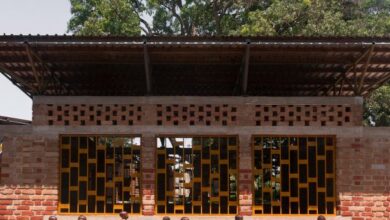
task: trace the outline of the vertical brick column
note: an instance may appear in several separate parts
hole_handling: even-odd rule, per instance
[[[240,144],[239,152],[239,180],[238,184],[239,188],[239,214],[244,215],[252,215],[252,165],[251,142],[251,135],[239,135],[239,146]]]
[[[149,134],[143,134],[142,139],[142,152],[141,161],[142,189],[142,215],[154,215],[155,205],[155,155],[156,141],[154,135],[147,133]]]

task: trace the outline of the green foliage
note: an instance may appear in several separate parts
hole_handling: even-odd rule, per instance
[[[350,1],[326,0],[274,0],[270,6],[265,9],[256,10],[249,13],[247,24],[242,25],[238,33],[245,35],[260,35],[299,36],[377,36],[388,35],[390,32],[390,0],[362,0],[356,3]]]
[[[68,30],[80,35],[107,35],[111,34],[118,35],[138,35],[142,32],[139,25],[140,21],[138,16],[134,9],[134,7],[131,0],[70,0],[72,6],[71,10],[72,16],[68,24]]]
[[[381,87],[373,92],[370,96],[371,97],[366,98],[364,104],[364,122],[366,125],[373,126],[390,126],[390,83],[388,83],[388,84]]]
[[[103,35],[107,34],[124,35],[138,35],[142,32],[147,35],[267,35],[294,36],[298,35],[309,36],[380,36],[390,34],[390,0],[361,0],[357,1],[347,0],[70,0],[72,17],[68,25],[68,30],[81,35]]]

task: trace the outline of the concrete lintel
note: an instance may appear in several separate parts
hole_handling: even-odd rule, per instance
[[[364,127],[363,130],[364,136],[371,137],[375,136],[386,137],[390,138],[390,127]]]
[[[11,135],[15,135],[20,136],[28,134],[31,134],[33,129],[31,125],[0,125],[0,136]]]
[[[258,96],[250,97],[224,96],[217,97],[215,96],[206,97],[198,96],[153,96],[149,97],[139,96],[33,96],[33,104],[240,104],[271,105],[349,105],[362,105],[363,101],[363,97],[262,97]]]
[[[225,126],[37,126],[33,128],[33,132],[38,135],[50,136],[62,134],[123,134],[140,135],[147,134],[148,136],[153,135],[257,135],[325,135],[335,135],[339,137],[362,137],[363,132],[363,127],[359,126],[353,127],[321,127],[299,126],[292,127],[286,126]]]

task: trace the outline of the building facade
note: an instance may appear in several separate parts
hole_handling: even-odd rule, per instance
[[[118,212],[125,210],[134,218],[160,219],[164,216],[181,217],[230,219],[239,214],[251,219],[274,218],[309,219],[323,214],[330,219],[390,219],[390,128],[362,127],[363,98],[389,79],[387,55],[390,51],[388,39],[268,38],[134,38],[54,36],[3,36],[0,46],[1,66],[2,73],[33,98],[33,119],[31,125],[0,125],[0,133],[3,138],[3,145],[0,194],[0,219],[42,219],[52,215],[70,219],[82,214],[92,218],[116,218]]]

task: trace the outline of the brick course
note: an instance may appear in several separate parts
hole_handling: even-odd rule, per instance
[[[302,103],[294,105],[290,103],[276,105],[252,103],[215,103],[211,104],[188,102],[177,104],[169,104],[143,103],[138,105],[126,103],[108,104],[78,103],[60,104],[40,102],[34,104],[33,131],[16,132],[5,135],[0,188],[0,219],[18,219],[39,220],[44,215],[56,214],[58,191],[58,135],[62,133],[78,133],[80,128],[84,127],[83,133],[96,134],[116,133],[115,127],[124,126],[120,133],[137,134],[137,130],[131,129],[133,127],[143,128],[142,137],[143,144],[142,155],[142,214],[147,215],[154,215],[155,169],[155,136],[173,130],[188,134],[222,134],[239,135],[240,151],[239,201],[241,214],[248,215],[252,214],[252,183],[251,174],[252,170],[250,142],[252,135],[263,134],[264,129],[280,135],[297,134],[324,134],[337,136],[336,153],[336,189],[338,197],[338,213],[341,217],[365,220],[374,219],[389,219],[390,207],[390,129],[361,128],[361,105],[333,103],[327,105]],[[102,108],[100,129],[88,127],[97,125],[98,116],[91,122],[87,122],[91,115],[97,115],[97,107]],[[191,127],[191,104],[195,110],[194,117],[195,124]],[[64,116],[61,121],[56,121],[61,114],[65,114],[64,109],[69,109],[69,116]],[[66,117],[70,120],[68,125],[63,124]],[[292,120],[295,128],[291,129],[289,122]],[[63,110],[58,111],[58,105],[64,106]],[[127,106],[122,113],[122,105]],[[133,125],[129,124],[128,120],[133,120]],[[124,123],[120,122],[125,114]],[[95,106],[90,112],[90,105]],[[111,116],[106,120],[106,113]],[[210,128],[206,120],[210,120]],[[0,132],[8,131],[0,128]],[[203,107],[201,113],[198,107]],[[198,119],[203,115],[203,121]],[[85,125],[80,124],[85,119]],[[112,120],[117,120],[116,125]],[[304,123],[309,120],[309,125]],[[51,107],[53,112],[49,113]],[[323,119],[326,123],[322,124]]]
[[[15,220],[19,219],[34,220],[43,220],[44,215],[55,215],[57,212],[57,201],[58,191],[56,187],[42,187],[26,185],[27,186],[4,185],[0,185],[0,220]]]
[[[292,105],[269,105],[247,104],[189,104],[185,105],[177,103],[168,105],[164,104],[145,104],[141,105],[127,104],[64,104],[60,105],[52,104],[33,104],[34,118],[33,123],[38,126],[41,125],[58,126],[121,125],[131,126],[136,125],[181,126],[194,126],[198,125],[207,126],[352,126],[361,124],[361,112],[360,107],[348,104],[330,105],[304,105],[300,104]]]
[[[337,175],[336,189],[338,193],[339,205],[339,211],[341,216],[346,217],[350,216],[355,219],[368,220],[373,219],[382,220],[389,219],[390,208],[389,204],[390,198],[390,165],[389,161],[390,155],[390,133],[386,136],[374,136],[367,134],[360,138],[338,138],[337,153],[336,159]]]

